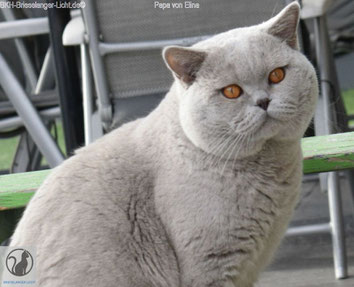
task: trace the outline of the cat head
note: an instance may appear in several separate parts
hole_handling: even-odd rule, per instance
[[[278,15],[259,25],[231,30],[198,43],[188,49],[174,46],[165,48],[163,52],[164,60],[176,79],[175,84],[179,106],[179,120],[186,135],[196,146],[208,152],[216,154],[222,152],[240,157],[248,156],[259,151],[267,140],[290,141],[299,140],[303,135],[312,117],[315,107],[318,91],[316,74],[312,65],[300,52],[298,47],[297,30],[299,20],[300,6],[295,1],[283,9]]]

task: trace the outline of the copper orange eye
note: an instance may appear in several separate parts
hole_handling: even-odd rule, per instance
[[[231,85],[230,85],[223,88],[222,91],[223,95],[227,98],[232,99],[238,98],[242,93],[242,88],[235,84]]]
[[[269,75],[269,81],[274,84],[276,84],[282,81],[285,77],[285,73],[284,68],[275,68]]]

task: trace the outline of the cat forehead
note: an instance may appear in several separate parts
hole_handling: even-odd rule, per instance
[[[266,27],[262,24],[254,26],[237,28],[236,28],[216,35],[210,38],[195,44],[194,47],[207,48],[212,48],[216,46],[221,46],[229,44],[236,42],[240,43],[241,42],[248,43],[260,41],[265,41],[266,39],[273,40],[277,41],[278,40],[266,32]]]
[[[249,36],[250,37],[240,37],[239,39],[235,39],[235,41],[230,41],[228,44],[221,48],[220,52],[225,56],[223,57],[227,63],[242,63],[246,66],[253,68],[255,66],[272,66],[288,60],[289,53],[289,49],[286,44],[283,43],[279,40],[265,33],[262,34]]]
[[[246,80],[249,78],[260,78],[273,69],[280,66],[284,66],[288,64],[290,60],[289,49],[286,44],[265,32],[254,31],[243,33],[238,33],[232,30],[232,33],[226,33],[221,37],[217,37],[208,43],[204,47],[208,55],[205,66],[206,70],[203,74],[208,78],[207,73],[212,71],[213,74],[225,75],[225,72],[232,74],[240,80]]]
[[[272,61],[276,61],[288,55],[290,48],[279,39],[269,34],[258,26],[251,27],[234,29],[223,33],[202,42],[198,43],[195,47],[206,51],[212,61],[216,59],[220,62],[224,60],[228,62],[238,59],[240,61],[246,60],[249,61],[253,59],[261,58],[265,61],[269,60]]]
[[[256,55],[263,57],[270,54],[280,55],[288,49],[280,40],[264,32],[253,33],[241,34],[233,36],[228,37],[228,39],[225,39],[219,43],[215,43],[215,49],[207,49],[212,53],[214,52],[216,56],[220,54],[226,55],[231,57],[244,58],[245,56]]]

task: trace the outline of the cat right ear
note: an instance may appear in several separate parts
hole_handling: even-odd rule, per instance
[[[206,57],[206,53],[204,52],[198,51],[191,48],[184,48],[175,46],[166,47],[163,51],[163,57],[167,66],[174,74],[181,81],[189,86],[195,81],[196,75],[200,68]]]
[[[270,27],[268,29],[268,33],[283,40],[292,48],[297,50],[299,49],[298,44],[297,29],[299,21],[300,15],[300,6],[297,1],[293,1],[288,5],[276,16],[267,22],[270,23]]]

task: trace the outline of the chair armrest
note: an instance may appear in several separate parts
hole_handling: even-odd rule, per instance
[[[302,0],[301,18],[304,19],[313,18],[317,17],[322,16],[328,11],[332,4],[333,4],[334,0]]]
[[[75,17],[69,21],[64,30],[62,37],[63,45],[66,46],[73,46],[83,44],[85,41],[85,37],[84,39],[85,33],[85,29],[82,17],[81,16],[77,16]]]

